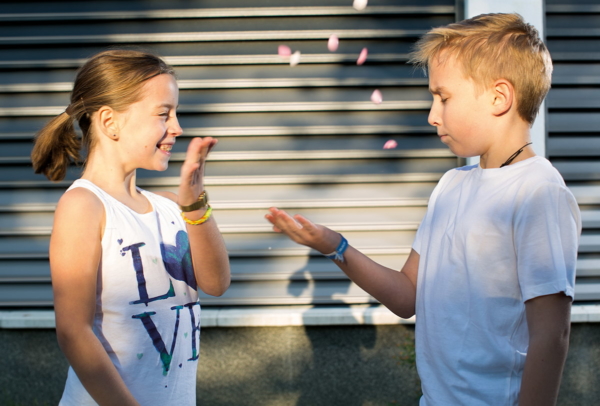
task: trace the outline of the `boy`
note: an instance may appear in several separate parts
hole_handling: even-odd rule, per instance
[[[451,170],[444,175],[433,192],[407,261],[400,273],[379,265],[350,246],[340,234],[297,215],[293,217],[273,207],[266,217],[274,226],[274,230],[329,256],[353,281],[399,316],[406,318],[416,314],[417,364],[423,391],[421,406],[464,405],[555,405],[568,346],[576,260],[581,224],[577,203],[559,174],[544,157],[536,157],[530,145],[529,129],[549,88],[552,68],[549,53],[535,30],[515,14],[488,14],[434,29],[418,42],[411,60],[429,71],[429,86],[434,99],[428,122],[436,127],[441,140],[459,157],[480,156],[480,164]]]

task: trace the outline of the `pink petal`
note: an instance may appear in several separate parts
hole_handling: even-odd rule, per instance
[[[382,95],[382,93],[377,89],[372,93],[371,97],[371,101],[376,104],[381,104],[383,100]]]
[[[290,66],[294,66],[298,65],[300,61],[301,53],[300,51],[297,51],[293,53],[290,58]]]
[[[334,52],[338,49],[339,43],[339,38],[334,34],[333,34],[329,37],[328,44],[328,49],[330,52]]]
[[[367,48],[363,48],[356,62],[357,65],[363,65],[367,58],[368,52]]]
[[[353,5],[353,7],[357,10],[364,10],[367,6],[368,0],[354,0]]]
[[[278,55],[281,57],[289,57],[291,54],[291,50],[289,46],[283,45],[279,45],[278,50]]]
[[[395,140],[391,139],[384,144],[383,149],[392,149],[396,148],[398,144],[397,143]]]

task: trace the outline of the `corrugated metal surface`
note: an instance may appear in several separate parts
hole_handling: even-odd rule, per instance
[[[576,301],[595,301],[600,299],[600,121],[600,3],[596,0],[546,0],[546,23],[547,41],[554,63],[554,74],[552,88],[547,99],[548,113],[548,132],[547,149],[550,160],[560,171],[576,197],[581,208],[583,221],[583,233],[580,246],[577,272]]]
[[[33,136],[52,115],[62,112],[68,102],[68,94],[75,70],[86,57],[109,46],[140,45],[156,51],[176,67],[180,81],[180,121],[186,133],[178,141],[170,168],[165,173],[138,172],[139,185],[150,190],[175,190],[184,152],[191,136],[216,136],[220,141],[209,162],[206,183],[231,256],[234,283],[222,298],[202,297],[205,305],[367,302],[372,299],[352,283],[330,261],[271,232],[263,216],[271,205],[282,207],[342,231],[353,245],[385,264],[397,268],[403,264],[430,193],[442,173],[458,164],[456,159],[440,142],[426,121],[430,100],[425,79],[404,63],[411,44],[430,27],[455,21],[454,0],[370,1],[368,8],[359,12],[351,7],[353,0],[253,1],[251,7],[243,0],[186,1],[109,1],[1,2],[0,19],[0,307],[51,307],[52,303],[47,251],[54,207],[61,194],[79,172],[73,167],[66,181],[54,184],[33,173],[29,159]],[[294,68],[276,54],[279,43],[303,52],[300,64]],[[327,51],[327,38],[334,33],[341,39],[337,52]],[[364,46],[370,51],[366,65],[357,66],[355,60]],[[370,102],[370,94],[379,87],[385,100],[380,106]],[[391,138],[399,142],[396,149],[384,150],[382,145]]]

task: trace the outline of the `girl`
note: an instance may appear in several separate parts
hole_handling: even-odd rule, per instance
[[[136,168],[165,171],[175,140],[183,132],[177,120],[178,89],[172,68],[155,55],[129,50],[112,50],[96,54],[78,71],[68,108],[44,127],[37,136],[32,155],[34,170],[54,181],[63,179],[70,161],[78,161],[80,144],[72,122],[78,120],[87,157],[81,179],[76,180],[61,198],[56,209],[50,245],[50,260],[58,341],[71,366],[60,405],[191,405],[196,403],[196,374],[199,351],[200,309],[196,287],[211,295],[221,296],[231,283],[227,251],[211,211],[203,184],[204,166],[208,153],[218,140],[209,137],[192,139],[182,169],[178,193],[152,193],[136,188]]]

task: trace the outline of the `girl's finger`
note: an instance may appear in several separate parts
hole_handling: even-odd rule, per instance
[[[197,163],[199,160],[200,153],[202,146],[202,139],[200,138],[195,138],[191,140],[186,153],[185,162],[188,163]]]
[[[194,176],[196,171],[200,168],[200,163],[195,162],[197,163],[185,163],[182,165],[181,174],[181,182],[187,182],[189,183]]]
[[[201,137],[195,137],[190,143],[186,155],[186,161],[193,162],[200,162],[206,159],[207,156],[211,149],[217,144],[217,140],[211,137],[199,138]]]

